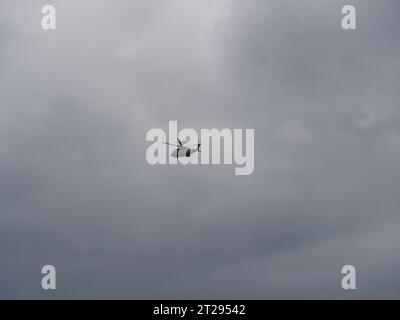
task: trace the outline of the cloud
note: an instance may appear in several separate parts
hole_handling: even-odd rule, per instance
[[[40,28],[40,0],[22,4],[9,1],[0,3],[0,36],[4,49],[0,53],[0,236],[0,298],[399,298],[399,284],[395,280],[400,260],[393,254],[400,223],[398,216],[399,144],[400,139],[398,105],[399,44],[397,38],[399,4],[396,0],[356,2],[359,31],[347,32],[340,28],[340,9],[347,1],[172,1],[121,1],[115,2],[103,1],[54,1],[57,12],[57,31],[47,33]],[[149,166],[145,159],[147,130],[155,127],[166,129],[170,120],[177,120],[180,128],[255,128],[255,170],[252,176],[237,177],[230,166]],[[354,264],[359,272],[357,292],[351,294],[340,289],[340,267],[345,264]],[[40,288],[41,266],[52,263],[57,269],[57,291],[50,294]]]

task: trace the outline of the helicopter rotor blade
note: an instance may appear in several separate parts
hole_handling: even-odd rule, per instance
[[[164,144],[173,146],[178,148],[182,147],[178,145],[165,142],[163,142]]]
[[[197,144],[187,145],[185,146],[190,147],[194,147],[192,146],[200,147],[201,145],[200,140]]]

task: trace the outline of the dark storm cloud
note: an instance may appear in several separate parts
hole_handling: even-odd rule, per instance
[[[41,1],[21,2],[2,1],[0,5],[0,35],[3,49],[0,53],[0,252],[0,297],[9,298],[399,298],[400,286],[396,273],[400,260],[395,248],[399,241],[398,194],[400,142],[399,94],[395,84],[399,81],[398,1],[301,1],[91,1],[54,1],[57,11],[57,31],[47,33],[40,28]],[[149,166],[145,160],[147,130],[156,127],[167,129],[168,120],[178,120],[180,128],[256,128],[255,172],[249,177],[235,177],[233,168],[228,166]],[[357,292],[351,294],[340,289],[340,269],[344,264],[354,264],[359,272]],[[358,31],[346,32],[340,28],[340,7],[350,3],[357,5]],[[40,269],[43,264],[54,264],[57,269],[57,290],[52,294],[40,289]]]

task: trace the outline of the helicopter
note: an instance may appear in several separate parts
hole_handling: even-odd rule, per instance
[[[190,157],[191,155],[192,154],[196,152],[201,152],[200,149],[201,143],[199,142],[195,145],[184,146],[180,140],[178,139],[177,138],[178,144],[178,145],[165,142],[163,143],[165,144],[177,147],[177,149],[170,155],[175,158],[184,157]],[[192,147],[195,146],[198,148],[189,148]]]

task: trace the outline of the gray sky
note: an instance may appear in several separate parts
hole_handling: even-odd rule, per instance
[[[335,1],[331,0],[212,0],[130,1],[82,0],[22,1],[0,0],[0,298],[187,298],[263,299],[274,298],[400,298],[400,214],[400,113],[399,109],[400,55],[400,2],[396,0]],[[255,170],[252,176],[235,176],[233,166],[149,166],[146,161],[146,132],[152,128],[168,128],[168,120],[177,120],[180,128],[255,128]],[[57,291],[45,293],[40,287],[42,265],[51,264],[57,268]],[[57,31],[43,31],[40,25],[42,4],[54,4],[57,11]],[[357,291],[341,290],[341,266],[352,263],[357,269]],[[340,9],[346,4],[356,5],[358,31],[342,30]]]

